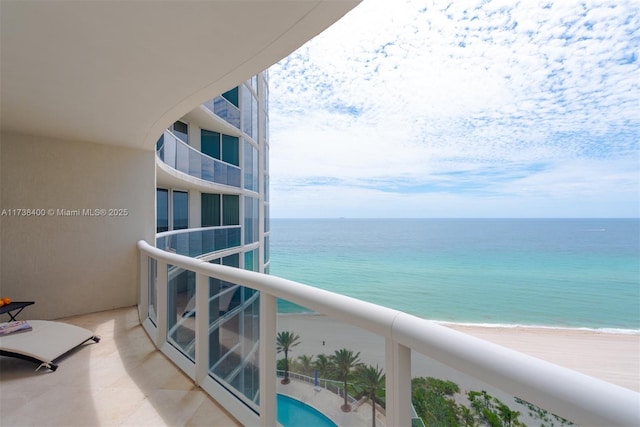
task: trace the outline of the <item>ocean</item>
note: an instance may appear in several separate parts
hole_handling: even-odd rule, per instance
[[[519,325],[640,332],[640,221],[635,219],[270,219],[270,274],[410,313],[425,318],[445,322],[508,326]],[[282,313],[309,311],[286,301],[279,301],[278,310]]]

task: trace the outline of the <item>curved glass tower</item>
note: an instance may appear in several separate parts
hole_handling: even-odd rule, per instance
[[[219,96],[204,103],[178,120],[164,132],[157,143],[156,180],[156,245],[160,249],[218,264],[259,272],[268,272],[268,244],[269,228],[268,205],[268,87],[267,72],[262,72]],[[258,358],[259,334],[259,292],[221,280],[209,278],[209,309],[209,375],[255,410],[259,401]],[[196,277],[194,272],[168,266],[167,293],[167,342],[195,362]],[[155,287],[150,287],[149,314],[152,321],[157,322],[156,312],[158,300]]]

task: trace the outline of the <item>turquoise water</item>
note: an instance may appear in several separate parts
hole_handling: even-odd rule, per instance
[[[300,426],[307,427],[338,427],[330,419],[315,409],[295,399],[284,395],[278,394],[277,399],[277,420],[283,427],[296,427]]]
[[[272,219],[270,231],[270,273],[279,276],[435,320],[462,323],[640,330],[640,220],[634,219]],[[305,310],[281,300],[279,312],[296,312]]]

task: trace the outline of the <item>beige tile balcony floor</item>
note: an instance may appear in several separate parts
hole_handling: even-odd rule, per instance
[[[69,318],[59,320],[89,329],[102,338],[99,343],[89,342],[58,360],[58,369],[54,372],[44,369],[35,372],[36,363],[0,356],[0,426],[236,426],[241,425],[156,349],[139,323],[136,307],[120,309]],[[26,309],[19,318],[28,320],[28,313]]]

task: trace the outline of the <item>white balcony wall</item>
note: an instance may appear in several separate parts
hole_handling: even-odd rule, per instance
[[[191,189],[188,191],[189,227],[194,228],[201,227],[202,224],[201,219],[201,192],[198,190]]]
[[[96,143],[74,142],[50,138],[3,133],[0,139],[0,209],[54,209],[43,216],[15,216],[7,214],[0,216],[0,287],[2,295],[17,300],[35,300],[36,304],[23,313],[30,318],[51,319],[134,305],[137,301],[137,257],[135,242],[142,239],[153,243],[155,238],[155,152]],[[128,209],[126,216],[91,216],[84,215],[63,216],[62,209],[71,211],[86,209]]]
[[[188,128],[188,133],[189,145],[195,149],[201,152],[201,128],[193,123],[188,123],[189,127]]]

